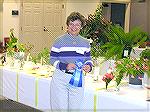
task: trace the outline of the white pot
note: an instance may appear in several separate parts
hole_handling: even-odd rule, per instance
[[[150,77],[148,77],[147,73],[144,73],[144,78],[142,80],[142,85],[145,87],[150,88]]]
[[[20,60],[24,58],[25,53],[23,52],[15,52],[14,57],[15,59],[19,59]]]
[[[12,57],[6,57],[6,60],[5,65],[9,67],[13,67],[14,65],[14,58]]]

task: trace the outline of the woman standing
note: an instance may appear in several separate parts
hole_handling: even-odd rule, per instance
[[[67,32],[63,35],[58,38],[54,43],[51,49],[50,58],[50,62],[54,67],[55,65],[56,69],[52,78],[51,85],[51,104],[52,112],[58,111],[61,112],[68,112],[72,111],[76,112],[80,110],[81,103],[83,99],[84,91],[84,77],[82,73],[82,71],[86,72],[90,72],[92,68],[92,63],[90,55],[90,44],[88,40],[87,40],[78,34],[85,23],[85,18],[78,12],[72,12],[67,18],[66,25],[67,23]],[[76,72],[79,75],[75,75]]]

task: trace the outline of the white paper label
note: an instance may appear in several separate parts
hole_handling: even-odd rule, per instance
[[[128,50],[124,50],[124,56],[128,56]]]

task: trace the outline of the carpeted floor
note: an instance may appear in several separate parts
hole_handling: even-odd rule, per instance
[[[36,109],[30,107],[17,102],[11,100],[3,99],[5,100],[0,100],[0,112],[43,112]]]

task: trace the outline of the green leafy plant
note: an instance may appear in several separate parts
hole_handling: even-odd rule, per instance
[[[49,49],[48,48],[44,48],[42,51],[35,56],[32,56],[32,61],[35,63],[39,63],[48,65],[49,63],[50,57],[49,53]]]
[[[100,46],[98,43],[94,42],[93,42],[91,46],[91,55],[94,60],[96,60],[100,55],[101,57],[101,52],[100,49],[101,51]]]
[[[140,53],[140,57],[142,60],[142,58],[150,60],[150,49],[146,49],[144,50]]]
[[[127,33],[124,30],[121,26],[117,25],[111,25],[109,31],[107,32],[105,32],[107,36],[109,41],[105,43],[105,44],[101,46],[101,50],[104,51],[102,55],[106,58],[106,60],[110,59],[111,58],[116,60],[121,59],[123,58],[123,54],[125,49],[127,49],[129,51],[128,56],[129,56],[133,47],[141,45],[144,41],[145,42],[148,36],[148,34],[140,30],[142,29],[138,28],[135,28],[131,31]]]
[[[18,38],[16,37],[15,37],[14,33],[14,29],[12,29],[14,28],[10,29],[10,37],[9,35],[10,40],[9,41],[6,45],[7,54],[11,56],[13,56],[15,52],[23,52],[27,49],[25,49],[25,45],[21,43],[18,42]]]
[[[141,75],[145,72],[149,72],[150,71],[150,67],[148,63],[148,60],[142,59],[131,58],[127,57],[129,58],[124,58],[116,61],[115,63],[116,67],[115,65],[115,72],[114,70],[115,78],[117,83],[117,87],[119,85],[121,81],[124,76],[133,75],[134,77],[140,75]]]
[[[147,49],[143,50],[140,54],[140,59],[143,60],[141,59],[146,60],[147,60],[146,63],[149,68],[150,66],[150,49]],[[150,70],[146,71],[146,72],[150,78]]]
[[[96,9],[94,13],[95,14],[89,14],[88,18],[86,19],[86,23],[84,27],[81,29],[80,34],[81,35],[86,38],[89,39],[93,40],[93,42],[91,44],[91,56],[94,58],[100,57],[101,56],[101,52],[102,52],[100,48],[99,47],[104,44],[108,41],[108,39],[105,34],[104,32],[107,31],[108,28],[111,23],[104,18],[102,12],[103,14],[102,9],[103,11],[103,6],[99,4]]]

